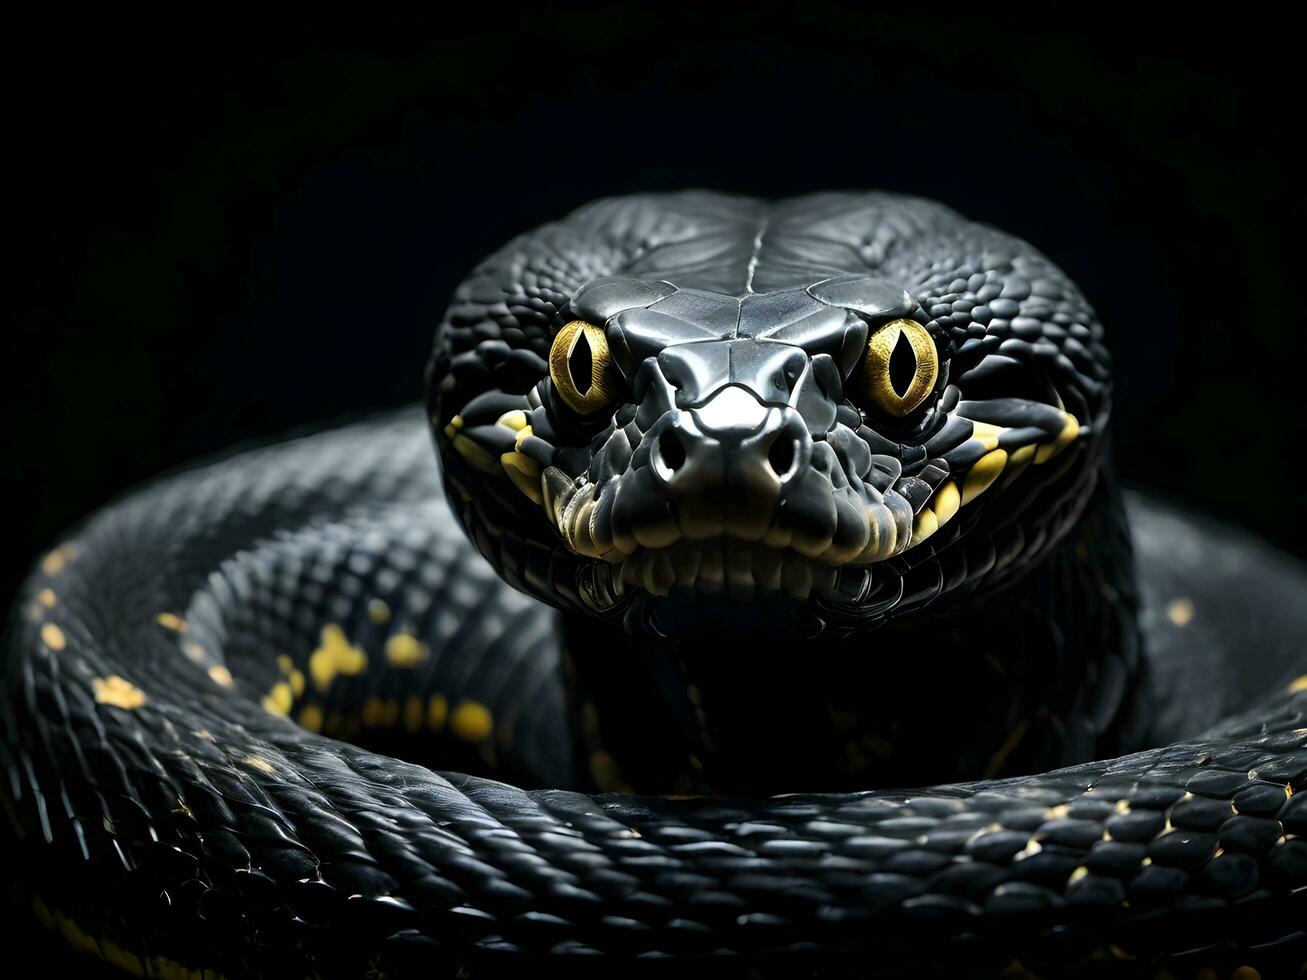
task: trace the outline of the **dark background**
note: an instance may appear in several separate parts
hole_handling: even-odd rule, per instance
[[[1307,518],[1290,471],[1298,459],[1304,335],[1300,299],[1301,162],[1291,148],[1302,117],[1294,30],[1282,23],[1148,24],[1098,11],[1091,22],[1005,24],[983,16],[907,17],[805,2],[799,10],[763,5],[722,13],[596,7],[525,19],[506,7],[479,25],[393,21],[288,24],[235,18],[215,23],[104,18],[15,25],[3,46],[10,286],[3,424],[6,497],[5,595],[31,559],[77,517],[158,471],[246,440],[418,398],[429,338],[453,286],[477,259],[509,237],[604,193],[698,185],[771,195],[834,187],[882,187],[932,196],[1035,242],[1080,283],[1107,324],[1118,367],[1117,450],[1125,476],[1257,530],[1294,552],[1307,555]]]

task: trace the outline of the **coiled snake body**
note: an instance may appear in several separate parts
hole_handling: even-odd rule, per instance
[[[419,975],[520,970],[544,956],[605,975],[617,962],[752,970],[1121,975],[1272,974],[1302,965],[1307,839],[1307,654],[1302,572],[1257,542],[1117,491],[1104,449],[1111,380],[1101,327],[1072,282],[1028,245],[928,202],[881,194],[828,194],[772,203],[701,192],[604,200],[507,244],[464,281],[437,335],[426,420],[414,411],[254,450],[163,480],[97,513],[38,562],[9,622],[0,754],[10,897],[69,942],[137,975]]]

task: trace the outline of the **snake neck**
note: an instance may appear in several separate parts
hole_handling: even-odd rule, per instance
[[[1121,497],[1110,480],[1102,478],[1079,519],[1057,548],[1020,579],[935,615],[919,613],[854,639],[834,641],[752,637],[690,641],[626,635],[604,624],[573,616],[564,626],[568,686],[584,766],[600,789],[654,793],[828,791],[967,780],[1041,771],[1143,747],[1150,699],[1141,653],[1133,563]]]

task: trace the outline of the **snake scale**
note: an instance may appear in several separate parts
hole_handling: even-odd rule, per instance
[[[546,967],[604,976],[636,970],[751,975],[1294,976],[1307,956],[1307,726],[1306,575],[1292,562],[1240,533],[1119,489],[1109,463],[1110,366],[1102,327],[1073,282],[1028,244],[928,201],[881,193],[828,193],[772,202],[701,191],[604,199],[510,242],[464,280],[437,332],[425,407],[251,449],[164,478],[96,512],[37,562],[8,620],[0,736],[0,822],[15,909],[122,972],[162,977],[515,975]]]

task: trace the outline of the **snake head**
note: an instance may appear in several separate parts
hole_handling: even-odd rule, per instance
[[[893,267],[871,274],[767,262],[757,243],[743,283],[693,256],[665,254],[622,275],[588,278],[551,308],[537,338],[516,327],[459,351],[447,334],[433,367],[433,421],[462,519],[481,549],[514,584],[556,604],[665,634],[767,630],[846,635],[940,599],[961,597],[1042,555],[1070,523],[1093,471],[1092,435],[1105,419],[1107,363],[1093,315],[1068,280],[1029,247],[954,219],[968,234],[917,239]],[[474,277],[464,299],[486,296],[488,284]],[[457,300],[445,330],[461,330]],[[790,246],[820,248],[819,234]]]

